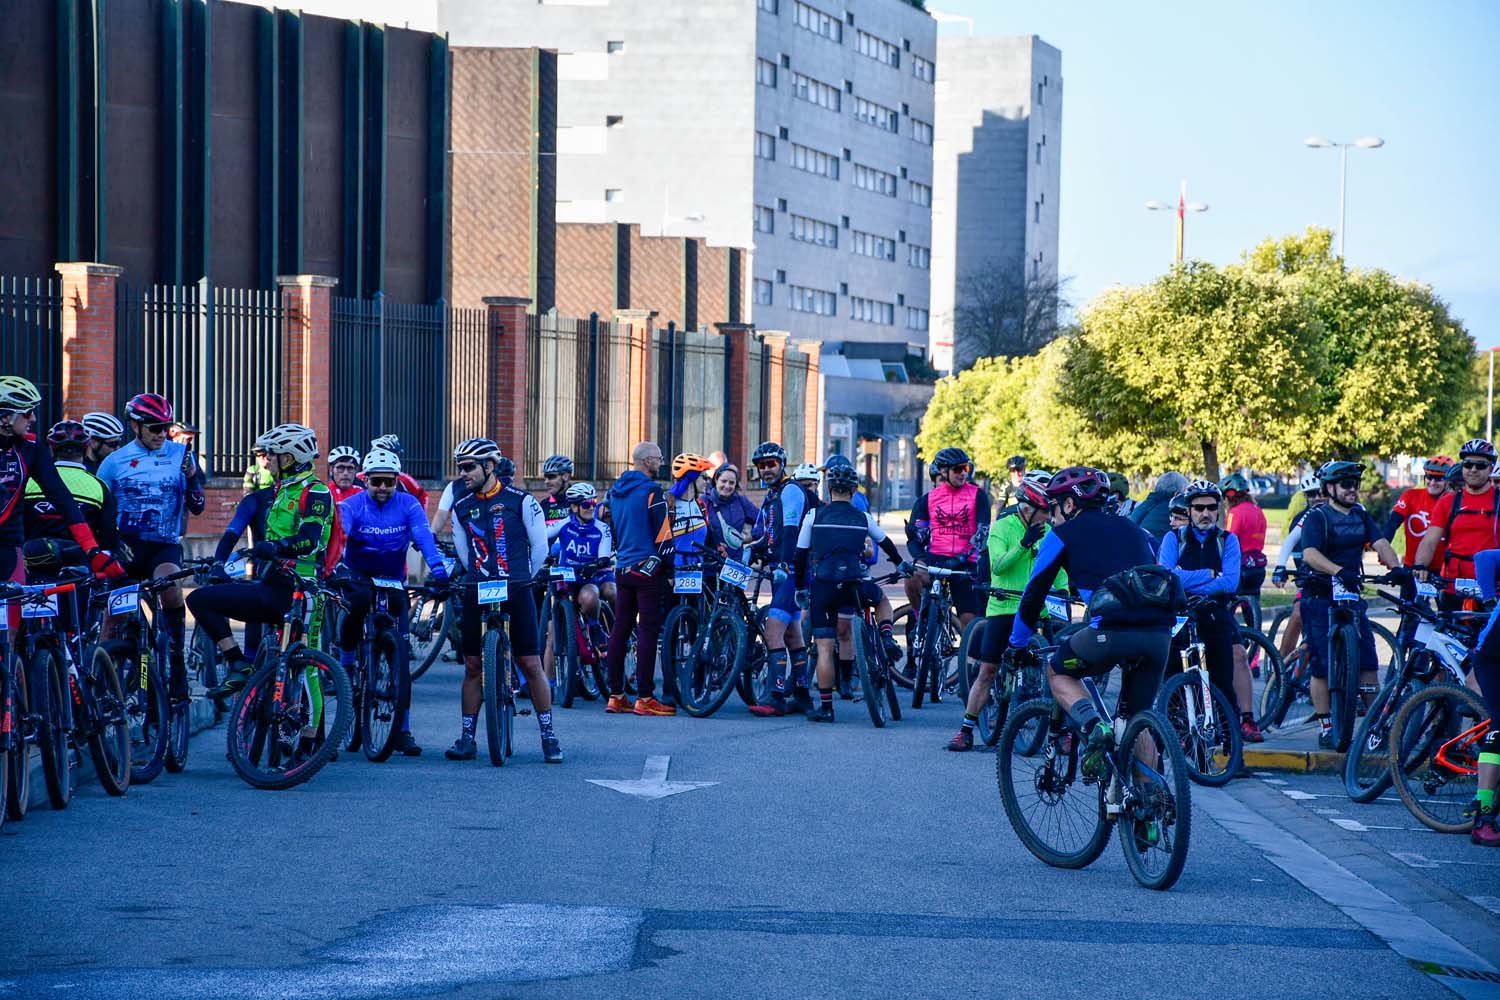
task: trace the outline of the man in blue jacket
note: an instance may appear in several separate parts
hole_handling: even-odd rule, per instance
[[[654,698],[654,681],[659,633],[663,614],[662,580],[668,569],[673,548],[671,513],[665,494],[655,480],[664,459],[657,444],[647,441],[636,444],[632,456],[634,468],[622,474],[608,492],[616,554],[616,612],[608,644],[607,661],[610,697],[605,711],[614,714],[632,712],[639,716],[675,715],[676,708]],[[639,621],[636,653],[637,699],[633,706],[624,693],[624,662],[631,635]]]

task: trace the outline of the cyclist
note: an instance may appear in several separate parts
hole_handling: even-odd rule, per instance
[[[1169,471],[1159,476],[1151,491],[1146,498],[1136,504],[1130,516],[1131,520],[1150,534],[1157,544],[1167,531],[1171,530],[1170,515],[1171,500],[1187,486],[1188,480],[1181,472]]]
[[[1104,771],[1103,759],[1113,735],[1111,721],[1100,718],[1080,679],[1105,674],[1116,666],[1130,664],[1122,679],[1121,713],[1126,717],[1154,703],[1170,648],[1174,612],[1185,600],[1173,576],[1161,581],[1170,587],[1160,602],[1132,601],[1122,597],[1120,588],[1110,585],[1118,575],[1131,570],[1138,578],[1151,579],[1147,565],[1155,562],[1149,534],[1137,525],[1126,529],[1120,519],[1103,512],[1109,484],[1105,473],[1095,468],[1074,466],[1055,473],[1046,490],[1056,513],[1051,531],[1042,540],[1015,616],[1009,639],[1008,659],[1015,664],[1029,656],[1027,646],[1059,574],[1065,570],[1070,584],[1089,605],[1089,621],[1059,645],[1049,665],[1048,678],[1052,695],[1087,742],[1082,764],[1084,775],[1098,778]],[[1107,595],[1096,605],[1092,597],[1101,588]]]
[[[501,454],[498,445],[489,438],[472,438],[460,443],[453,454],[468,491],[452,507],[453,535],[457,561],[470,581],[508,580],[508,596],[503,606],[509,617],[511,653],[527,683],[538,720],[544,759],[549,763],[562,763],[562,753],[554,729],[550,691],[542,665],[535,600],[526,592],[535,572],[542,568],[548,552],[545,521],[540,504],[526,491],[500,483],[496,474]],[[482,634],[483,618],[475,587],[462,587],[461,629],[465,668],[461,699],[461,735],[445,753],[449,760],[473,760],[478,755],[475,734],[483,693]]]
[[[1016,503],[1020,488],[1028,469],[1027,459],[1022,455],[1012,455],[1007,460],[1006,465],[1008,477],[1008,481],[1002,489],[998,501],[998,506],[1003,509]],[[935,469],[936,462],[928,472],[941,471]],[[936,481],[940,476],[931,477]]]
[[[801,463],[793,468],[790,475],[793,481],[803,488],[806,498],[807,509],[813,509],[822,504],[819,490],[820,484],[820,472],[817,466],[811,463]]]
[[[575,569],[575,579],[569,589],[589,630],[590,640],[597,647],[605,646],[608,640],[599,619],[600,601],[615,604],[616,592],[614,571],[608,565],[614,554],[613,536],[609,526],[597,517],[597,491],[591,483],[581,482],[570,486],[565,497],[571,508],[570,518],[558,533],[555,543],[558,565]]]
[[[95,473],[102,461],[125,443],[125,428],[119,419],[112,414],[100,411],[92,411],[84,415],[81,422],[88,434],[83,465],[88,472]]]
[[[1108,472],[1107,476],[1110,485],[1109,492],[1109,499],[1105,508],[1111,513],[1128,517],[1133,512],[1136,502],[1129,497],[1129,480],[1120,472]]]
[[[703,570],[703,551],[707,547],[709,538],[707,520],[698,487],[698,480],[704,472],[710,471],[711,465],[707,459],[692,453],[683,453],[674,457],[670,468],[673,481],[670,491],[672,498],[673,572]]]
[[[1448,581],[1441,602],[1449,610],[1457,609],[1463,603],[1455,588],[1459,581],[1474,582],[1474,556],[1480,551],[1500,547],[1500,492],[1488,477],[1496,464],[1496,447],[1486,439],[1472,439],[1461,446],[1459,454],[1463,489],[1437,499],[1432,510],[1428,529],[1423,536],[1413,565],[1423,577],[1436,558],[1439,546],[1444,546],[1440,563],[1443,578]]]
[[[1476,796],[1471,842],[1480,846],[1500,847],[1500,803],[1496,790],[1500,787],[1500,630],[1496,630],[1496,622],[1500,617],[1500,606],[1497,606],[1481,631],[1474,647],[1472,679],[1478,682],[1490,722],[1479,752]],[[1475,556],[1477,581],[1486,601],[1492,602],[1496,599],[1497,579],[1500,575],[1500,550],[1485,550]]]
[[[1169,532],[1174,532],[1188,526],[1190,522],[1190,511],[1188,501],[1185,493],[1178,493],[1171,498],[1168,504]]]
[[[1403,560],[1408,567],[1415,567],[1419,547],[1431,523],[1434,509],[1447,492],[1447,480],[1455,465],[1454,461],[1446,455],[1436,455],[1423,462],[1424,485],[1405,490],[1395,503],[1385,525],[1385,538],[1394,541],[1397,530],[1404,530],[1405,550]],[[1432,558],[1424,567],[1435,572],[1440,570],[1443,562],[1443,545],[1439,543]]]
[[[788,712],[787,669],[790,662],[793,693],[790,708],[794,712],[810,712],[812,707],[807,674],[808,656],[795,595],[801,584],[789,571],[795,560],[797,535],[807,506],[807,490],[787,476],[785,449],[777,442],[764,441],[755,449],[751,460],[767,489],[756,534],[760,536],[753,549],[757,557],[773,568],[773,593],[765,628],[765,633],[772,690],[769,703],[749,707],[750,713],[762,717],[782,717]]]
[[[214,575],[222,581],[192,591],[187,602],[197,621],[224,654],[226,678],[208,694],[217,699],[235,693],[247,684],[253,669],[232,634],[230,619],[268,625],[281,623],[292,602],[298,578],[315,578],[320,574],[323,553],[331,538],[335,512],[331,491],[315,476],[313,467],[319,453],[315,432],[302,424],[283,423],[260,435],[255,443],[267,453],[276,489],[266,516],[266,538],[254,544],[253,555],[259,563],[272,563],[256,581],[226,581],[220,565]],[[216,557],[229,554],[222,539]]]
[[[1303,561],[1310,572],[1302,587],[1301,610],[1308,641],[1311,698],[1320,729],[1319,748],[1337,749],[1331,721],[1328,684],[1329,624],[1334,580],[1357,595],[1362,584],[1363,551],[1366,545],[1372,545],[1380,562],[1389,569],[1401,567],[1401,561],[1357,499],[1364,466],[1356,462],[1332,460],[1316,471],[1325,502],[1309,511],[1302,524]],[[1354,606],[1359,630],[1360,687],[1373,691],[1377,680],[1377,655],[1363,600]]]
[[[796,596],[798,606],[809,610],[812,630],[818,646],[818,670],[819,708],[807,714],[810,722],[834,722],[833,697],[836,670],[835,647],[841,619],[853,619],[859,602],[878,603],[879,588],[866,578],[865,549],[868,543],[878,544],[893,563],[900,563],[900,552],[870,513],[857,510],[851,500],[858,487],[858,477],[852,466],[836,466],[827,474],[831,501],[807,512],[800,525],[794,559],[797,580],[810,580],[810,587],[799,590]],[[888,655],[894,643],[891,633],[891,614],[888,602],[877,614]]]
[[[327,484],[336,503],[342,503],[364,489],[356,479],[361,470],[361,456],[357,449],[349,446],[337,446],[330,451],[328,457],[329,480]]]
[[[712,475],[713,488],[703,493],[703,501],[711,545],[718,547],[727,556],[741,562],[746,558],[745,547],[751,537],[760,510],[739,490],[740,470],[731,464],[726,463],[719,466]]]
[[[558,533],[570,517],[570,505],[566,498],[566,493],[573,481],[574,463],[570,457],[558,453],[546,458],[542,466],[543,479],[546,485],[547,495],[541,502],[547,525],[549,540],[556,538]]]
[[[1288,565],[1292,565],[1300,573],[1304,567],[1302,553],[1302,525],[1309,511],[1324,502],[1321,493],[1321,484],[1314,473],[1309,473],[1300,480],[1299,491],[1306,504],[1293,517],[1278,554],[1277,561],[1271,575],[1272,582],[1279,588],[1283,588],[1288,578]],[[1294,597],[1284,631],[1279,641],[1279,651],[1282,658],[1286,659],[1296,647],[1301,636],[1300,590]]]
[[[607,661],[610,692],[606,713],[651,716],[676,715],[676,710],[653,697],[659,634],[663,618],[662,585],[663,565],[672,552],[672,519],[666,496],[654,481],[663,461],[661,450],[654,442],[642,441],[633,448],[633,468],[620,476],[609,491],[615,541],[617,570],[615,616],[609,638]],[[632,705],[625,693],[624,663],[632,634],[636,634],[637,701]]]
[[[99,544],[111,552],[118,548],[117,513],[113,496],[100,480],[86,469],[85,460],[90,434],[82,423],[63,419],[52,426],[47,435],[58,476],[75,502]],[[27,569],[46,574],[72,562],[79,551],[60,507],[48,497],[40,482],[29,478],[25,485],[23,519]]]
[[[1024,589],[1031,575],[1038,547],[1045,536],[1051,519],[1051,502],[1046,490],[1051,478],[1046,472],[1028,472],[1018,489],[1015,504],[1004,509],[991,527],[981,568],[987,575],[992,588],[1019,591]],[[974,727],[990,696],[992,683],[1008,642],[1019,603],[1018,597],[993,594],[989,597],[979,654],[980,666],[978,674],[969,691],[960,730],[946,745],[951,752],[972,751]],[[1066,573],[1060,570],[1056,585],[1058,589],[1067,589]],[[1044,607],[1041,617],[1048,617]]]
[[[134,440],[104,459],[96,475],[115,496],[118,511],[120,536],[132,556],[125,565],[128,575],[139,580],[166,576],[179,571],[182,558],[181,537],[185,520],[184,508],[196,516],[205,509],[205,494],[195,484],[197,467],[187,446],[167,439],[175,416],[171,403],[161,395],[146,392],[133,397],[124,408],[134,428]],[[170,697],[179,702],[189,697],[184,655],[185,610],[183,589],[175,584],[161,592],[162,612],[169,640]]]
[[[1184,494],[1189,506],[1190,524],[1164,535],[1158,555],[1159,564],[1177,574],[1187,594],[1204,598],[1193,611],[1199,638],[1203,645],[1211,682],[1227,696],[1239,719],[1243,740],[1258,743],[1264,739],[1249,708],[1253,705],[1248,664],[1233,655],[1238,643],[1238,631],[1228,605],[1239,589],[1243,560],[1238,536],[1217,526],[1222,497],[1220,486],[1202,479],[1191,482]]]
[[[1232,473],[1221,480],[1219,486],[1226,504],[1225,528],[1239,539],[1242,562],[1238,594],[1247,598],[1252,606],[1255,628],[1260,626],[1259,595],[1265,580],[1268,561],[1264,551],[1267,522],[1263,511],[1251,495],[1248,480],[1241,473]]]
[[[858,610],[850,608],[839,620],[838,641],[838,690],[840,699],[849,700],[853,698],[852,684],[854,669],[854,660],[852,622]],[[886,621],[892,614],[889,601],[880,587],[869,584],[869,594],[876,605],[877,622]],[[889,630],[882,628],[882,639],[889,662],[894,665],[901,659],[902,650]],[[835,454],[825,462],[824,473],[840,468],[854,471],[854,465],[846,455]],[[871,513],[868,497],[857,487],[850,500],[855,509],[863,513]],[[866,542],[863,559],[867,567],[879,562],[873,542]],[[878,602],[873,600],[875,594],[879,595]],[[859,478],[856,470],[855,477],[857,484]]]
[[[911,512],[911,521],[917,530],[916,539],[908,546],[915,570],[904,584],[907,598],[913,609],[919,608],[932,577],[924,571],[928,563],[944,568],[974,570],[977,566],[979,551],[988,530],[991,518],[989,497],[968,479],[972,467],[968,455],[960,448],[943,448],[934,457],[940,476],[939,485],[918,499]],[[962,629],[976,615],[978,608],[971,575],[948,577],[953,604]]]
[[[242,479],[242,494],[248,494],[258,489],[275,488],[275,477],[271,469],[271,463],[269,455],[264,448],[256,447],[252,451],[252,460],[250,466],[246,470]]]
[[[425,509],[427,501],[427,492],[416,479],[404,470],[398,477],[399,489],[416,497]],[[404,447],[398,436],[394,434],[385,434],[371,441],[370,449],[382,448],[395,454],[404,461]]]

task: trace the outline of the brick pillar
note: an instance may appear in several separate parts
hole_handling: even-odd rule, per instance
[[[651,439],[655,399],[653,335],[654,318],[659,314],[655,310],[635,309],[615,309],[614,319],[629,326],[629,363],[630,379],[627,426],[631,449],[637,443]]]
[[[276,277],[283,311],[282,421],[299,423],[313,429],[323,454],[332,446],[330,388],[331,357],[330,338],[332,292],[339,281],[334,277],[315,275],[288,275]]]
[[[729,322],[715,324],[725,340],[728,359],[726,377],[726,400],[728,428],[726,450],[729,460],[742,468],[747,464],[751,451],[757,442],[747,442],[746,428],[748,405],[748,349],[754,327],[750,324]]]
[[[765,422],[768,440],[786,445],[782,438],[784,431],[784,375],[785,353],[789,337],[787,332],[772,331],[760,333],[764,348],[770,358],[766,379],[766,409]]]
[[[822,443],[820,359],[822,341],[804,340],[796,342],[796,346],[808,359],[804,409],[804,432],[803,453],[805,461],[817,463],[821,452]]]
[[[527,311],[532,299],[512,296],[491,296],[482,299],[488,311],[488,383],[486,425],[488,435],[499,444],[502,452],[516,462],[519,477],[523,478],[530,470],[523,468],[527,430],[527,398],[528,366],[526,333]]]
[[[54,267],[61,277],[61,322],[62,346],[60,391],[64,415],[76,420],[89,411],[116,412],[115,381],[117,282],[124,269],[116,266],[89,262],[59,262]]]

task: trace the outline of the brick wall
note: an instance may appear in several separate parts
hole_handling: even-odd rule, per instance
[[[670,322],[682,323],[683,290],[682,285],[683,257],[683,240],[676,238],[642,237],[638,226],[632,225],[630,232],[631,251],[630,309],[654,310],[656,326],[663,327]]]
[[[62,339],[61,380],[64,413],[74,420],[91,411],[115,412],[115,391],[116,297],[121,268],[101,263],[58,263],[55,268],[61,276],[61,329]]]
[[[730,248],[724,247],[710,247],[700,239],[698,255],[698,320],[700,326],[712,329],[716,324],[730,322],[728,294]]]
[[[615,304],[616,224],[583,224],[565,223],[557,226],[557,257],[559,265],[556,281],[556,302],[559,313],[566,317],[587,318],[591,312],[597,312],[605,320],[611,315]]]

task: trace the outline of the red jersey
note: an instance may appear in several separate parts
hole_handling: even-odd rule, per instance
[[[1229,507],[1226,516],[1226,529],[1237,537],[1243,557],[1252,553],[1263,553],[1267,528],[1267,521],[1263,512],[1253,500],[1245,500]]]
[[[343,488],[337,485],[330,477],[327,485],[333,497],[335,503],[341,503],[356,494],[363,491],[363,487],[357,483],[352,484],[347,488]]]
[[[1455,494],[1447,494],[1438,500],[1431,513],[1431,524],[1446,528],[1446,548],[1442,565],[1442,576],[1450,580],[1475,578],[1474,555],[1488,549],[1500,548],[1500,511],[1497,507],[1497,490],[1490,484],[1481,494],[1470,493],[1467,489]],[[1462,500],[1456,514],[1453,505],[1458,500]]]
[[[1444,495],[1433,497],[1425,487],[1414,487],[1403,492],[1392,509],[1393,514],[1401,516],[1406,545],[1404,563],[1408,567],[1414,566],[1418,549],[1433,518],[1433,512]],[[1440,572],[1446,544],[1440,542],[1427,568]]]
[[[404,491],[414,496],[425,509],[427,501],[427,492],[415,478],[404,471],[398,474],[398,486]]]

